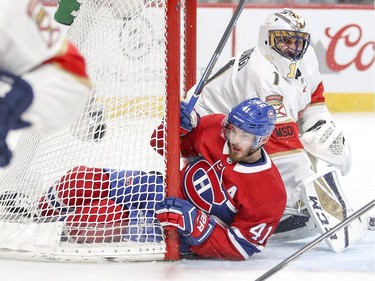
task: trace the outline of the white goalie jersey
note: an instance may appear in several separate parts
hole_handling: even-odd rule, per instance
[[[0,31],[2,43],[0,47],[1,69],[5,69],[10,72],[16,75],[20,75],[29,71],[58,54],[63,47],[65,38],[61,30],[54,21],[52,17],[48,15],[41,5],[39,1],[22,0],[18,1],[4,0],[0,2]]]
[[[300,62],[294,79],[286,79],[282,77],[275,65],[266,59],[256,47],[241,53],[230,61],[208,80],[199,97],[195,109],[199,114],[204,115],[217,112],[228,113],[230,108],[247,98],[258,97],[275,107],[277,118],[275,129],[265,148],[281,174],[287,193],[287,202],[285,215],[276,232],[276,237],[287,237],[296,240],[313,235],[318,231],[322,233],[343,219],[352,211],[342,193],[335,171],[331,169],[327,174],[316,174],[316,159],[323,160],[327,163],[340,169],[343,176],[349,171],[351,164],[351,158],[350,147],[341,130],[336,127],[326,106],[323,94],[324,89],[321,79],[317,59],[313,49],[310,46]],[[329,247],[336,252],[341,251],[353,242],[359,240],[363,235],[361,224],[358,220],[349,233],[347,230],[337,234],[333,240],[327,240]],[[340,212],[333,216],[329,213],[332,206]],[[324,194],[331,194],[329,202],[323,198]],[[195,87],[189,91],[187,99],[194,93]],[[321,206],[316,203],[320,200],[326,204]],[[323,215],[327,219],[324,223],[320,220]],[[320,208],[322,213],[316,212],[314,208]],[[299,229],[298,235],[294,230]]]
[[[32,87],[34,99],[31,105],[21,118],[32,124],[35,129],[42,133],[48,132],[69,124],[76,119],[83,109],[89,97],[91,86],[86,71],[84,60],[75,47],[66,38],[60,27],[54,20],[52,15],[48,14],[39,0],[1,0],[0,5],[0,37],[2,42],[0,46],[0,70],[17,76],[28,82]]]
[[[292,207],[300,198],[300,184],[304,179],[313,175],[309,158],[302,145],[299,138],[298,124],[305,122],[303,114],[313,108],[323,114],[326,120],[331,119],[330,115],[324,103],[323,90],[315,52],[310,46],[300,64],[298,77],[293,80],[283,78],[278,72],[275,66],[263,57],[257,47],[241,53],[210,78],[199,96],[195,109],[199,114],[204,115],[216,112],[228,113],[231,108],[246,98],[258,97],[274,106],[277,113],[277,123],[273,134],[267,145],[266,149],[279,169],[287,189],[288,195],[287,207]],[[194,87],[188,94],[188,100],[194,91]]]

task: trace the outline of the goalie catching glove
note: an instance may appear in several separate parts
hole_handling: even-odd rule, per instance
[[[344,136],[342,130],[338,129],[332,121],[320,120],[308,129],[307,129],[300,139],[306,151],[313,156],[324,161],[341,170],[343,176],[347,175],[351,168],[352,162],[350,144]]]
[[[187,103],[185,102],[181,102],[180,105],[180,136],[184,136],[190,132],[199,124],[200,120],[200,116],[194,109],[190,114],[187,110]]]
[[[190,203],[188,201],[172,197],[168,197],[163,201],[156,204],[156,217],[162,226],[173,226],[177,227],[179,233],[183,234],[190,245],[198,245],[204,242],[211,234],[215,226],[216,222],[209,216],[200,210],[196,208]]]

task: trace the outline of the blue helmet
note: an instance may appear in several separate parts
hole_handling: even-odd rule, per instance
[[[245,100],[236,106],[232,108],[232,109],[228,116],[227,122],[235,126],[248,133],[258,136],[267,136],[271,134],[275,126],[276,118],[276,113],[273,107],[265,102],[262,101],[258,98],[254,98]]]

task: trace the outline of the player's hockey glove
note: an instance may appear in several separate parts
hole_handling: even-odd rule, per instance
[[[200,120],[200,116],[194,109],[190,114],[187,110],[187,103],[185,102],[181,102],[180,105],[180,136],[184,136],[190,132],[199,124]]]
[[[33,94],[31,86],[21,78],[10,73],[2,71],[0,71],[0,167],[3,167],[9,164],[12,154],[7,145],[6,140],[9,130],[23,128],[29,126],[30,124],[22,120],[21,117],[22,113],[29,107],[33,99]]]
[[[179,233],[183,234],[190,245],[198,245],[204,242],[211,234],[215,226],[216,222],[209,216],[200,210],[196,208],[190,203],[188,201],[172,197],[168,197],[164,201],[156,203],[156,217],[160,222],[162,226],[173,226],[177,227]]]

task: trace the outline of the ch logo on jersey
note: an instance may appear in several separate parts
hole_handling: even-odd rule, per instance
[[[197,162],[191,164],[185,172],[184,179],[184,190],[186,195],[191,201],[193,203],[202,210],[210,214],[213,204],[220,205],[224,203],[228,199],[221,185],[221,181],[217,173],[214,168],[210,163],[203,159],[199,159]]]

